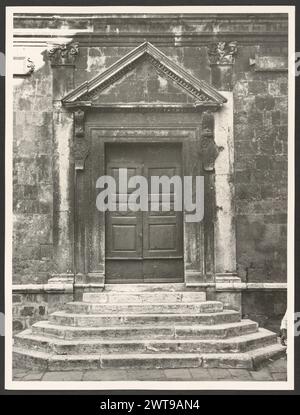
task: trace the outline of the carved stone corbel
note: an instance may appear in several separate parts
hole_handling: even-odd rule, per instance
[[[201,157],[203,165],[203,171],[210,172],[214,171],[214,167],[215,161],[219,153],[222,149],[217,146],[214,140],[214,117],[213,113],[209,112],[204,112],[203,115],[201,129],[201,134],[200,149]]]
[[[78,110],[74,111],[74,150],[75,170],[84,170],[84,163],[89,151],[89,146],[85,136],[85,129],[84,125],[85,117],[85,112],[79,108]]]

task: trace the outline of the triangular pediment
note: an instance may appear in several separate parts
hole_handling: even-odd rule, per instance
[[[91,80],[84,83],[66,95],[62,101],[65,106],[106,106],[119,104],[130,105],[139,104],[147,106],[152,104],[156,106],[169,104],[173,106],[184,105],[218,107],[227,101],[217,90],[205,82],[197,79],[148,42],[145,42],[136,48]]]

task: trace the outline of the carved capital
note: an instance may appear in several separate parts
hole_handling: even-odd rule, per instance
[[[84,126],[85,114],[83,110],[79,109],[74,112],[74,148],[75,170],[83,170],[84,166],[85,160],[89,152],[89,146],[85,136],[85,130]]]
[[[55,45],[49,48],[48,51],[48,56],[51,62],[52,67],[53,66],[72,66],[75,64],[75,60],[79,52],[78,44],[76,43],[72,43],[74,44],[67,44]]]
[[[237,55],[237,43],[236,41],[232,41],[230,42],[218,42],[215,44],[211,44],[208,48],[208,54],[210,62],[210,64],[218,64],[222,65],[234,64],[236,55]]]
[[[204,112],[202,122],[201,130],[200,153],[203,165],[203,170],[209,172],[213,171],[214,167],[215,161],[221,149],[217,146],[214,140],[214,115],[210,112]]]

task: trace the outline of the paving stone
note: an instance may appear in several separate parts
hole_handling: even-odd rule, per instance
[[[165,369],[164,372],[168,380],[191,380],[192,378],[191,373],[190,375],[189,369],[181,368],[183,369]]]
[[[286,381],[287,379],[287,373],[279,372],[276,372],[272,373],[272,376],[275,381]]]
[[[29,371],[27,368],[27,370],[21,369],[13,369],[13,379],[18,379],[18,380],[24,377]]]
[[[44,371],[31,371],[33,372],[29,372],[22,380],[27,381],[37,381],[41,380],[44,374]]]
[[[121,381],[126,380],[128,379],[127,372],[126,370],[114,370],[102,369],[100,370],[94,370],[86,371],[83,375],[83,381]]]
[[[287,363],[286,358],[283,358],[276,361],[275,361],[268,365],[268,367],[271,373],[277,372],[281,372],[285,373],[287,370]]]
[[[165,375],[164,370],[156,369],[158,370],[152,369],[148,369],[150,370],[127,370],[128,381],[129,380],[146,380],[144,381],[150,380],[148,381],[157,380],[166,380],[166,376]]]
[[[54,371],[52,372],[46,372],[41,380],[46,381],[78,381],[82,380],[83,371]]]
[[[272,376],[268,369],[269,368],[264,368],[258,371],[250,371],[251,376],[254,381],[268,381],[273,380]]]
[[[245,381],[252,380],[251,376],[248,370],[244,369],[228,369],[231,375],[234,379],[234,380]]]
[[[193,379],[200,380],[208,381],[212,380],[211,376],[208,370],[209,369],[203,368],[191,368],[189,370],[191,374]]]
[[[121,381],[128,380],[135,381],[161,381],[165,380],[184,381],[190,380],[209,381],[223,380],[248,381],[286,381],[286,369],[281,366],[286,366],[284,358],[280,365],[276,364],[274,369],[273,364],[256,371],[250,371],[246,369],[205,368],[159,369],[107,369],[80,371],[61,371],[45,372],[41,371],[14,369],[14,379],[28,381],[86,381]],[[271,365],[273,369],[273,373],[268,369]],[[275,368],[278,371],[274,372]]]
[[[230,373],[227,369],[221,368],[211,368],[209,369],[208,369],[210,374],[212,378],[212,380],[233,379]]]

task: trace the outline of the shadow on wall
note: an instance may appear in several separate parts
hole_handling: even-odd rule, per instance
[[[279,334],[279,332],[281,321],[286,311],[287,303],[287,297],[286,290],[253,291],[247,290],[242,293],[242,304],[243,318],[248,318],[259,323],[260,327],[266,328]]]

